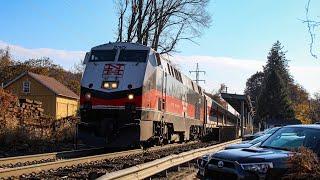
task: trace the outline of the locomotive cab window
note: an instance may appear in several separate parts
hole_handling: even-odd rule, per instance
[[[146,62],[147,57],[148,55],[148,51],[146,50],[128,50],[122,49],[120,52],[120,53],[118,61],[125,62],[142,62],[140,63]]]
[[[114,61],[115,59],[115,55],[116,57],[117,50],[113,49],[114,50],[92,50],[90,60],[91,61],[95,62],[96,61]]]

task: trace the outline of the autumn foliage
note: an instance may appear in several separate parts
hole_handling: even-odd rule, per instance
[[[0,89],[0,113],[2,116],[11,104],[16,103],[17,99],[17,97],[7,92],[1,88]]]
[[[284,178],[285,179],[320,179],[320,168],[319,159],[315,153],[311,150],[307,148],[303,147],[300,147],[294,155],[289,158],[290,169],[289,170],[287,174]]]
[[[18,152],[25,153],[35,153],[48,152],[61,149],[65,144],[73,145],[75,136],[76,125],[79,119],[75,117],[68,117],[58,120],[44,114],[38,109],[42,105],[31,100],[26,100],[24,99],[20,100],[15,96],[0,88],[0,157],[3,156],[4,151],[6,155],[9,152],[14,154]]]
[[[16,77],[22,73],[27,71],[42,75],[48,76],[54,78],[61,83],[77,94],[81,93],[80,92],[80,82],[82,74],[83,68],[81,63],[75,65],[73,70],[67,70],[63,69],[60,65],[54,64],[52,60],[46,57],[38,59],[30,59],[22,62],[17,60],[13,59],[10,55],[9,49],[5,50],[0,50],[0,86],[2,82],[5,84]]]

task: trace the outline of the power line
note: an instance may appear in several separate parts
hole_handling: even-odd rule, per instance
[[[192,71],[189,71],[191,75],[191,73],[196,73],[196,79],[194,80],[198,85],[200,81],[201,83],[201,81],[205,83],[205,80],[200,80],[199,77],[200,73],[202,73],[206,74],[206,71],[199,70],[199,66],[197,62],[196,65],[196,70]]]

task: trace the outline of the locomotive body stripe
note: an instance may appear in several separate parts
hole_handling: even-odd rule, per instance
[[[157,89],[152,89],[146,92],[142,93],[142,88],[137,88],[137,89],[121,91],[109,93],[107,92],[103,92],[95,90],[82,87],[82,94],[80,99],[80,103],[81,107],[86,103],[84,95],[85,93],[90,92],[92,97],[90,101],[89,101],[92,105],[92,109],[125,109],[125,104],[135,104],[137,110],[159,111],[158,108],[158,100],[162,98],[161,91],[155,90]],[[166,99],[165,109],[165,113],[172,114],[182,117],[195,119],[195,105],[181,100],[175,97],[170,96],[166,94],[165,101]],[[220,116],[224,114],[216,109],[211,109],[211,107],[207,106],[208,109],[207,114],[208,118],[210,116],[210,112],[214,112],[216,116]],[[200,120],[204,120],[204,111],[203,107],[200,107]],[[130,93],[134,94],[134,100],[129,100],[127,96]],[[184,102],[187,105],[186,112],[183,110],[183,106]]]
[[[123,91],[108,93],[90,89],[82,88],[82,91],[80,101],[81,107],[87,102],[84,97],[85,93],[90,92],[91,94],[91,98],[89,102],[91,103],[93,107],[97,108],[100,106],[106,108],[111,107],[116,110],[116,107],[123,108],[125,104],[129,103],[130,104],[134,103],[138,109],[140,107],[146,109],[158,110],[158,102],[159,98],[162,98],[161,92],[155,89],[145,92],[141,97],[142,92],[142,88],[137,89],[129,91]],[[183,101],[175,97],[169,96],[167,95],[165,98],[166,102],[165,107],[165,112],[170,113],[183,117],[184,116],[183,112]],[[195,106],[186,102],[187,104],[187,112],[186,116],[191,118],[195,118]],[[127,96],[130,92],[134,94],[134,100],[129,100]]]

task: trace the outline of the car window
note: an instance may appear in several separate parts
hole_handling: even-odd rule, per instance
[[[263,147],[276,148],[281,149],[292,150],[296,149],[301,146],[302,146],[306,147],[312,150],[319,155],[320,151],[320,129],[305,128],[299,127],[285,127],[287,128],[282,128],[280,129],[272,135],[265,141],[260,145]]]
[[[249,144],[256,144],[263,141],[269,137],[271,135],[266,134],[266,135],[261,136],[250,141]]]
[[[265,131],[265,134],[272,134],[279,129],[281,128],[279,127],[274,127],[276,128],[272,128]]]

